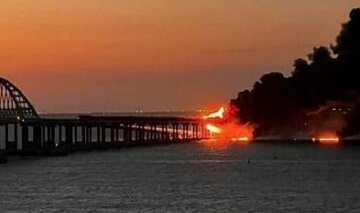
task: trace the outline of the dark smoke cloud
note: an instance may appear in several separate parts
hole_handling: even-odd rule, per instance
[[[313,51],[308,55],[308,59],[299,58],[294,61],[294,68],[290,77],[286,77],[281,73],[276,72],[265,74],[256,82],[251,90],[246,90],[239,93],[236,99],[231,100],[231,104],[239,109],[238,114],[239,118],[244,122],[249,122],[256,125],[255,136],[274,135],[278,135],[285,132],[295,134],[301,131],[307,131],[311,134],[314,130],[326,125],[323,123],[335,123],[337,133],[345,135],[360,133],[359,123],[360,115],[360,20],[360,8],[355,8],[350,13],[350,20],[346,23],[342,25],[342,30],[336,39],[336,43],[329,48],[324,46],[314,47]],[[338,111],[342,111],[335,116],[331,115],[332,111]],[[329,121],[332,117],[342,122],[334,122]],[[321,108],[327,108],[325,113]],[[311,112],[321,111],[321,113],[311,113]],[[340,123],[342,127],[338,127]]]

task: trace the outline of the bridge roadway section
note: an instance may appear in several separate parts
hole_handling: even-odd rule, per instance
[[[33,154],[56,155],[65,155],[71,152],[81,150],[106,149],[146,145],[164,144],[197,141],[207,138],[209,134],[201,120],[188,118],[176,117],[143,117],[121,116],[122,117],[79,116],[78,118],[72,119],[43,119],[27,121],[9,122],[0,124],[0,148],[8,154]]]

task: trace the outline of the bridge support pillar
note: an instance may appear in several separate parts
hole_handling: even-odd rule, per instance
[[[0,124],[0,151],[3,150],[7,149],[6,148],[6,144],[5,131],[5,126],[6,125]]]
[[[67,151],[70,151],[73,144],[73,127],[70,125],[65,125],[65,142],[64,144]]]
[[[41,145],[43,140],[42,135],[42,128],[40,123],[36,123],[35,125],[34,123],[33,130],[33,140],[34,148],[37,152],[38,151],[42,149],[42,146]]]
[[[32,148],[30,143],[28,139],[29,139],[29,126],[24,124],[25,125],[21,125],[21,128],[22,130],[20,134],[21,134],[22,151],[22,153],[27,154],[31,152],[33,148]]]
[[[124,141],[127,142],[131,142],[132,140],[132,129],[130,124],[126,124],[124,128]]]

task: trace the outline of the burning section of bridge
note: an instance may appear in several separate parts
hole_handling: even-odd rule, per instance
[[[210,135],[209,135],[211,139],[224,139],[232,141],[243,142],[248,142],[254,139],[253,138],[254,126],[250,124],[245,124],[240,122],[236,117],[236,109],[229,107],[222,107],[217,111],[209,114],[202,117],[205,123],[205,126]],[[305,140],[311,139],[315,143],[327,145],[331,145],[340,144],[341,140],[337,133],[336,129],[326,126],[322,129],[317,129],[308,134],[310,135]]]
[[[340,139],[338,135],[332,132],[322,132],[324,133],[319,133],[318,136],[312,138],[312,141],[317,143],[330,145],[334,144],[338,144],[340,141]]]
[[[242,124],[235,116],[235,110],[230,107],[226,108],[222,106],[218,111],[211,113],[207,115],[203,116],[203,118],[206,123],[206,128],[210,133],[211,138],[221,139],[225,139],[233,141],[248,142],[253,139],[253,131],[254,129],[252,125],[248,124]]]
[[[215,118],[222,119],[224,118],[225,108],[226,107],[221,107],[218,111],[211,113],[208,115],[203,116],[203,119]]]

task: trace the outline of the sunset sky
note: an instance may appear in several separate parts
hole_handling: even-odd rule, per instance
[[[251,87],[256,79],[264,73],[277,70],[289,74],[294,59],[306,56],[314,46],[332,44],[340,29],[341,23],[346,21],[351,8],[360,6],[359,0],[185,0],[14,0],[0,0],[0,76],[7,78],[20,87],[40,112],[80,112],[103,111],[167,110],[198,109],[228,102],[230,98],[234,98],[240,90]]]

